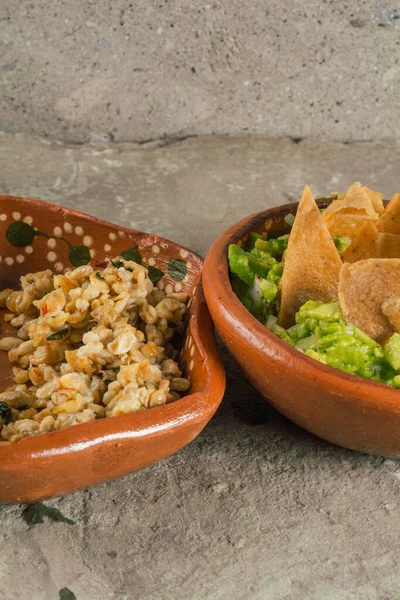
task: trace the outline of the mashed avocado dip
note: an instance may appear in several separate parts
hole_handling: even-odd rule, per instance
[[[394,333],[384,347],[355,327],[345,323],[338,301],[324,303],[310,300],[303,305],[296,314],[296,324],[286,330],[277,324],[277,295],[284,264],[282,257],[288,242],[288,235],[268,240],[256,233],[251,233],[244,248],[231,243],[228,255],[232,286],[236,294],[244,305],[258,320],[279,337],[303,353],[329,366],[400,389],[400,334]],[[347,239],[343,240],[335,238],[335,244],[341,250],[347,246]]]

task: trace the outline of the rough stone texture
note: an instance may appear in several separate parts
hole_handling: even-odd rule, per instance
[[[61,512],[47,512],[44,506],[0,508],[0,600],[72,600],[65,587],[79,600],[329,600],[397,600],[400,596],[398,561],[400,546],[398,533],[400,468],[397,461],[359,454],[336,447],[308,434],[273,411],[243,379],[237,367],[224,351],[228,380],[227,395],[217,415],[195,441],[174,456],[136,474],[44,504]],[[306,180],[318,195],[342,189],[357,178],[389,196],[395,191],[400,149],[396,144],[293,143],[287,140],[206,138],[158,147],[126,145],[107,147],[53,145],[25,136],[0,136],[0,192],[34,196],[86,210],[100,217],[161,233],[184,243],[203,253],[217,234],[242,215],[298,197]],[[59,521],[62,515],[74,523]]]
[[[398,0],[333,1],[261,0],[215,0],[209,3],[179,0],[114,1],[72,0],[8,0],[0,3],[0,129],[33,133],[70,141],[105,138],[126,141],[190,134],[238,134],[249,133],[274,136],[323,137],[339,140],[359,140],[397,138],[400,124],[398,106],[400,90],[400,6]]]

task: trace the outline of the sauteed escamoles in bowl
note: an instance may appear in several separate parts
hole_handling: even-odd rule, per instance
[[[175,452],[194,438],[208,422],[222,399],[225,383],[225,376],[215,343],[212,324],[203,295],[200,278],[203,261],[198,255],[168,240],[103,222],[89,216],[36,200],[0,196],[0,237],[1,309],[0,367],[2,376],[0,395],[0,502],[25,502],[65,493],[138,470]]]

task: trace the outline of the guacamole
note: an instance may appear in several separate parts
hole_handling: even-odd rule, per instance
[[[262,236],[256,233],[251,233],[244,249],[235,244],[229,246],[228,255],[232,286],[236,294],[244,305],[256,318],[265,323],[269,315],[275,313],[278,287],[282,274],[284,264],[281,260],[288,243],[288,235],[284,235],[274,239],[267,240]]]
[[[241,302],[255,317],[276,335],[306,355],[334,368],[400,389],[400,334],[394,333],[383,347],[356,327],[346,324],[338,301],[326,302],[318,302],[310,300],[303,305],[296,314],[294,325],[286,330],[277,324],[277,308],[278,288],[284,265],[282,258],[288,243],[288,234],[267,241],[266,237],[252,232],[243,248],[235,244],[229,245],[228,256],[232,287]],[[349,239],[338,237],[334,240],[340,254],[348,245]]]

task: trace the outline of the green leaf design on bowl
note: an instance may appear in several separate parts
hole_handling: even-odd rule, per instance
[[[73,246],[70,248],[69,259],[72,265],[76,267],[86,265],[90,262],[91,258],[89,249],[85,246],[79,245],[77,246]]]
[[[170,259],[168,266],[168,273],[175,281],[180,282],[186,277],[187,273],[187,265],[183,260],[179,259]]]
[[[13,223],[7,228],[6,233],[7,240],[14,246],[19,247],[24,247],[30,245],[33,241],[37,233],[35,229],[30,225],[22,221],[18,221]]]
[[[17,221],[9,226],[6,231],[6,237],[10,244],[17,247],[24,247],[32,244],[36,236],[43,236],[49,239],[53,237],[36,229],[24,221]],[[81,245],[72,246],[68,240],[63,237],[57,237],[56,240],[61,240],[68,244],[70,249],[69,254],[69,261],[75,267],[77,267],[89,264],[91,260],[90,251],[88,247]],[[168,266],[168,273],[177,282],[181,281],[187,276],[187,265],[182,259],[170,259]],[[120,256],[127,261],[132,261],[138,264],[142,264],[142,257],[137,244],[120,253]],[[166,274],[160,269],[150,265],[148,268],[149,277],[154,285]],[[123,266],[122,261],[110,262],[116,267]]]

